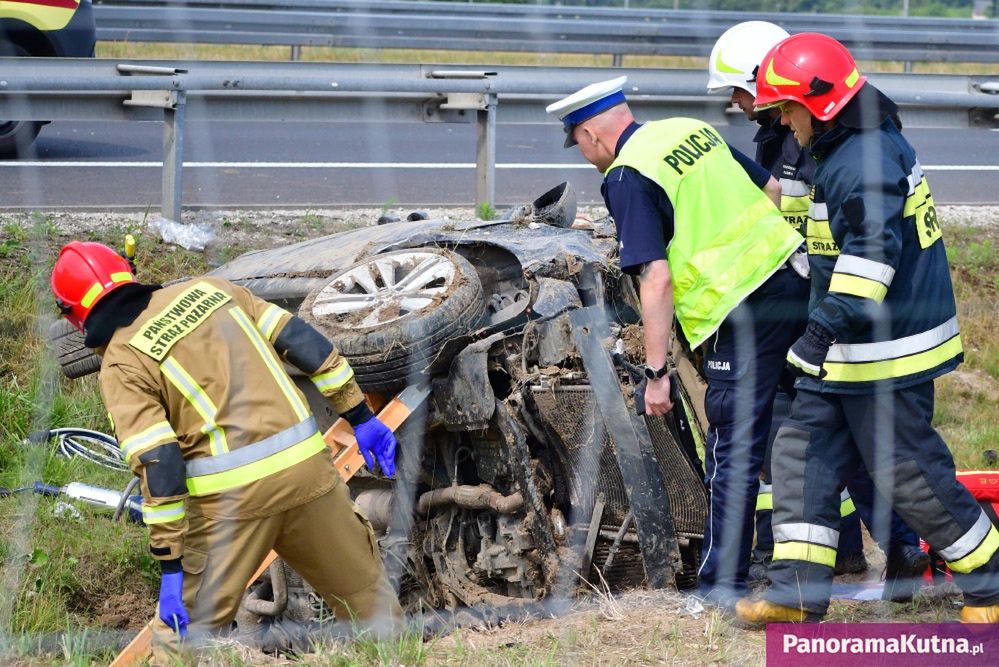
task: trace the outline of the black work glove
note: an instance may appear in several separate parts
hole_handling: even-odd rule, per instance
[[[816,322],[809,320],[805,332],[791,347],[786,357],[788,366],[791,372],[798,376],[806,376],[821,379],[826,376],[826,372],[822,367],[830,348],[834,341],[833,335],[825,328]]]

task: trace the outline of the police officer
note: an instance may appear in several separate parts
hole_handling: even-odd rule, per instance
[[[666,370],[667,349],[674,313],[691,348],[705,345],[706,413],[710,424],[705,476],[711,495],[700,571],[701,592],[707,601],[728,607],[745,590],[752,536],[752,519],[758,477],[770,424],[773,399],[783,360],[805,308],[807,282],[787,266],[787,260],[803,242],[800,235],[786,224],[775,205],[780,186],[763,168],[730,149],[715,129],[698,119],[674,118],[637,125],[622,93],[625,76],[587,87],[547,107],[563,121],[567,147],[576,144],[584,157],[604,174],[602,194],[617,227],[622,270],[639,275],[648,381],[645,397],[647,412],[659,416],[671,408]],[[773,202],[759,186],[769,188]]]
[[[126,462],[141,481],[143,518],[149,529],[150,551],[163,570],[154,636],[154,658],[159,663],[171,662],[178,636],[199,635],[230,627],[247,583],[269,550],[274,549],[317,590],[340,618],[357,618],[389,628],[402,617],[399,603],[385,576],[369,523],[355,510],[306,402],[281,365],[286,361],[303,370],[352,427],[369,466],[376,460],[387,475],[394,474],[395,437],[368,409],[348,363],[320,333],[298,318],[227,281],[207,277],[165,286],[138,284],[128,262],[106,245],[73,241],[62,249],[52,272],[51,286],[63,315],[85,334],[85,344],[103,354],[99,383]]]
[[[725,31],[714,45],[709,60],[708,93],[730,91],[731,99],[759,128],[754,137],[756,160],[778,178],[781,188],[781,210],[787,222],[804,235],[809,201],[808,194],[816,169],[816,162],[780,121],[780,111],[776,109],[755,110],[757,70],[766,53],[789,35],[782,27],[763,21],[748,21],[736,25]],[[894,513],[875,522],[874,484],[862,468],[841,495],[842,520],[835,572],[839,574],[862,572],[867,569],[860,524],[861,515],[887,557],[885,599],[901,600],[911,599],[920,574],[928,567],[929,557],[920,549],[918,536]],[[762,578],[772,557],[773,543],[771,528],[772,502],[772,485],[770,465],[770,445],[779,427],[788,415],[793,391],[793,378],[785,371],[774,404],[774,414],[757,504],[756,520],[757,540],[753,553],[752,578]],[[801,333],[804,329],[804,318],[801,323]]]
[[[845,46],[825,35],[805,33],[787,38],[767,54],[758,73],[758,106],[780,105],[783,121],[819,161],[806,229],[813,288],[807,329],[788,351],[788,361],[801,375],[789,420],[781,427],[774,445],[774,559],[769,574],[772,584],[761,600],[741,599],[735,609],[740,620],[753,624],[783,621],[798,622],[822,616],[827,611],[837,540],[839,491],[860,465],[866,467],[878,489],[907,521],[945,558],[965,595],[962,622],[999,622],[999,533],[969,493],[956,481],[952,455],[931,424],[934,400],[933,379],[955,368],[963,358],[951,280],[933,200],[915,153],[891,119],[898,107],[862,77]]]

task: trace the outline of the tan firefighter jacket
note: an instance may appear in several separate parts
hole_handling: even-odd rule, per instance
[[[188,512],[218,519],[254,518],[274,514],[313,499],[333,488],[338,479],[328,450],[305,399],[287,373],[273,344],[291,319],[289,312],[252,295],[248,290],[218,278],[198,278],[153,291],[149,305],[131,325],[117,329],[105,351],[100,374],[101,391],[126,461],[141,481],[144,519],[149,528],[151,553],[160,560],[182,557]],[[364,400],[348,363],[334,348],[310,378],[341,415]],[[173,441],[179,443],[182,461],[174,453]]]

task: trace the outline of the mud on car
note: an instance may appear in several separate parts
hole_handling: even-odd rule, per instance
[[[567,597],[591,584],[616,590],[640,586],[687,588],[694,585],[708,499],[696,447],[702,435],[702,382],[685,354],[677,354],[677,405],[667,417],[638,416],[640,365],[645,363],[634,280],[619,271],[613,223],[609,218],[574,227],[576,207],[571,187],[563,184],[500,221],[415,220],[353,230],[274,249],[248,253],[213,271],[298,315],[328,335],[350,361],[359,385],[371,396],[408,392],[419,406],[400,430],[396,481],[362,470],[349,481],[353,496],[376,532],[386,566],[406,610],[508,605],[554,596]],[[322,602],[290,569],[276,567],[249,591],[237,621],[258,633],[287,621],[312,622],[322,615]],[[98,362],[73,342],[73,333],[54,335],[65,371],[77,375],[94,370]],[[338,416],[305,376],[296,378],[325,431]]]

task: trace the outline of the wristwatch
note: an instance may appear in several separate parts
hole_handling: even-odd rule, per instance
[[[651,381],[659,379],[667,374],[668,365],[664,364],[661,368],[657,369],[647,365],[644,368],[644,374],[647,379]]]

